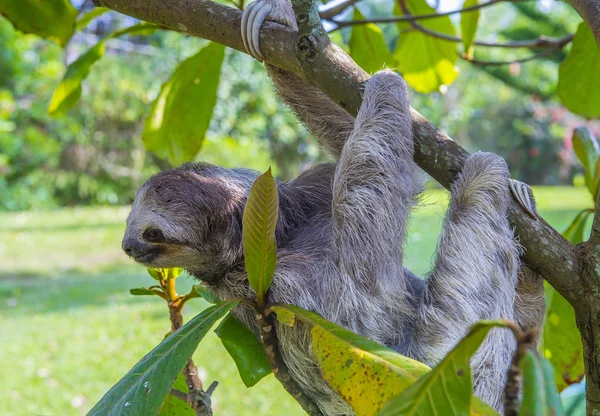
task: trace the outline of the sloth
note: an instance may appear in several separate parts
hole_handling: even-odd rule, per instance
[[[523,330],[541,328],[544,314],[543,280],[520,260],[521,249],[507,220],[507,209],[512,194],[530,214],[535,215],[535,204],[526,185],[510,180],[506,161],[488,152],[470,155],[452,186],[450,202],[439,240],[433,269],[423,280],[403,267],[403,252],[408,218],[422,188],[422,178],[415,163],[411,118],[406,86],[402,77],[388,70],[378,72],[364,84],[362,104],[356,119],[315,88],[291,74],[267,65],[267,69],[282,100],[292,109],[323,146],[337,158],[337,163],[313,166],[289,182],[277,182],[279,197],[279,216],[276,229],[277,265],[270,293],[270,301],[292,304],[315,312],[337,324],[433,367],[441,360],[477,320],[503,318],[514,320]],[[157,268],[182,267],[209,286],[223,300],[239,296],[255,298],[245,274],[242,240],[242,217],[249,190],[258,173],[244,169],[228,169],[203,163],[190,163],[153,175],[138,191],[129,216],[122,247],[126,254],[142,265]],[[275,327],[281,353],[292,377],[325,415],[346,415],[355,413],[323,379],[311,348],[310,329],[299,322],[292,328],[282,324]],[[515,342],[509,330],[493,329],[471,361],[475,394],[498,410],[502,410],[503,390]],[[279,7],[261,0],[251,4],[243,14],[242,28],[247,49],[256,59],[261,59],[258,31],[265,18],[295,27],[289,2]],[[233,311],[239,320],[258,335],[254,312],[242,305]]]

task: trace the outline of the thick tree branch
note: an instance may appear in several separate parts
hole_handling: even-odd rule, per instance
[[[261,47],[268,63],[302,77],[319,89],[350,113],[356,115],[361,102],[360,84],[369,77],[359,66],[339,48],[329,42],[327,36],[316,36],[312,35],[300,37],[285,27],[272,23],[266,23],[261,33]],[[243,50],[240,29],[241,12],[237,10],[206,0],[172,0],[168,2],[161,0],[95,0],[97,6],[101,5],[134,17],[215,41],[238,50]],[[536,221],[527,216],[515,200],[510,206],[509,219],[526,251],[523,258],[529,265],[541,274],[572,304],[576,304],[580,285],[578,274],[579,266],[574,247],[542,219]],[[413,109],[411,110],[415,148],[415,160],[420,166],[447,189],[458,173],[469,154],[449,137]]]
[[[591,30],[599,47],[600,47],[600,2],[597,0],[566,0],[578,13]]]

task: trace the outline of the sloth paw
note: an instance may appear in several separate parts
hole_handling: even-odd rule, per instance
[[[261,62],[264,61],[264,56],[260,47],[260,30],[265,20],[276,22],[295,30],[296,26],[294,13],[291,4],[290,0],[256,0],[248,5],[243,11],[241,25],[241,33],[244,46],[249,54]]]
[[[514,197],[524,210],[528,214],[534,219],[537,219],[536,216],[535,200],[532,193],[531,188],[526,184],[517,180],[509,179],[509,186],[512,193]]]

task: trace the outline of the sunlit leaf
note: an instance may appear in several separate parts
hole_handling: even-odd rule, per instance
[[[213,110],[217,100],[217,92],[225,50],[225,46],[215,43],[209,43],[196,54],[182,62],[176,69],[173,75],[162,87],[159,95],[152,105],[151,111],[146,120],[142,138],[147,150],[168,161],[173,165],[177,165],[187,161],[193,160],[200,149],[211,119]]]
[[[477,350],[492,327],[506,327],[505,321],[483,321],[474,325],[469,332],[445,358],[430,372],[423,376],[414,384],[405,391],[387,402],[378,415],[383,416],[417,415],[424,416],[439,414],[458,415],[467,415],[474,409],[472,405],[473,392],[470,359]],[[482,406],[477,413],[488,414],[497,414],[494,410],[482,404],[477,404]]]
[[[230,314],[224,318],[216,329],[215,332],[221,340],[224,346],[236,364],[239,373],[242,380],[247,387],[252,387],[267,375],[271,373],[271,368],[266,356],[262,345],[254,334],[246,327],[239,322],[233,315]]]
[[[19,30],[25,33],[31,33],[51,40],[62,46],[69,40],[73,33],[75,28],[75,22],[78,12],[71,4],[69,0],[2,0],[0,3],[0,14],[4,16]]]
[[[275,232],[278,216],[278,199],[277,186],[269,168],[266,172],[258,177],[252,185],[243,215],[243,230],[242,234],[243,240],[245,265],[250,285],[257,294],[258,304],[263,306],[266,293],[272,282],[276,264],[276,254],[277,246],[275,238]]]
[[[587,118],[600,117],[600,48],[596,42],[593,34],[587,25],[582,22],[579,26],[574,38],[571,49],[567,57],[561,64],[559,68],[559,77],[557,89],[557,94],[565,106],[571,111]]]
[[[135,289],[130,289],[130,294],[133,295],[137,296],[150,295],[156,295],[158,294],[151,289],[147,288],[133,288]]]
[[[196,413],[188,403],[170,394],[168,394],[157,416],[196,416]],[[189,389],[183,373],[180,373],[172,387],[172,388],[180,391],[186,394],[189,392]]]
[[[100,59],[104,55],[105,49],[105,43],[107,39],[114,38],[127,34],[132,35],[145,35],[154,31],[158,28],[152,24],[142,23],[122,30],[116,31],[100,41],[93,47],[82,55],[67,68],[67,72],[54,92],[49,105],[48,112],[53,116],[64,113],[75,105],[81,96],[81,83],[88,75],[92,65]]]
[[[277,316],[277,320],[286,325],[308,325],[311,331],[313,351],[317,359],[324,379],[354,410],[359,415],[375,415],[386,402],[411,386],[422,376],[431,371],[428,366],[397,353],[375,342],[344,329],[326,320],[314,313],[289,305],[277,305],[272,307]],[[497,414],[479,400],[475,399],[472,414]]]
[[[460,23],[463,47],[464,51],[470,59],[473,57],[473,44],[478,24],[480,13],[478,9],[473,11],[465,12],[461,13],[461,18]],[[478,4],[478,0],[465,0],[463,7],[464,8],[475,6]]]
[[[528,349],[525,354],[521,359],[519,364],[521,369],[523,381],[523,395],[519,412],[519,416],[562,416],[563,414],[560,400],[554,384],[554,380],[552,368],[548,362],[534,351]]]
[[[373,73],[382,69],[386,66],[395,66],[393,57],[387,46],[381,30],[377,25],[371,23],[369,24],[352,26],[352,30],[349,45],[351,56],[357,64],[363,68],[366,72]],[[364,17],[356,7],[354,10],[353,20],[363,20]]]
[[[416,30],[412,30],[409,22],[399,22],[398,27],[400,35],[393,55],[399,71],[409,85],[419,92],[426,93],[437,91],[441,85],[450,85],[458,75],[458,70],[455,65],[458,56],[455,42],[436,38]],[[418,23],[433,31],[452,36],[457,35],[448,15],[440,18],[422,20]],[[423,0],[407,0],[406,4],[413,15],[430,14],[436,12]],[[395,13],[399,15],[404,14],[396,8]]]
[[[78,30],[81,30],[87,26],[92,20],[101,15],[109,11],[110,9],[103,7],[96,7],[82,15],[76,22],[76,26]]]
[[[195,317],[163,341],[143,358],[114,386],[107,392],[88,414],[92,416],[154,415],[159,411],[173,383],[186,364],[188,359],[196,349],[200,341],[214,324],[218,320],[233,308],[239,304],[240,300],[234,299],[229,301],[210,307]]]

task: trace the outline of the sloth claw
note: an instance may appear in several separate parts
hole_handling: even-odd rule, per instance
[[[526,184],[517,180],[509,179],[509,186],[511,191],[513,195],[517,201],[521,206],[533,219],[537,219],[536,215],[535,202],[533,198],[532,192],[530,187]]]
[[[248,53],[259,61],[264,61],[264,57],[260,48],[260,30],[263,23],[271,11],[272,10],[272,6],[261,0],[256,0],[248,5],[244,10],[242,15],[241,28],[242,39],[245,47]]]

